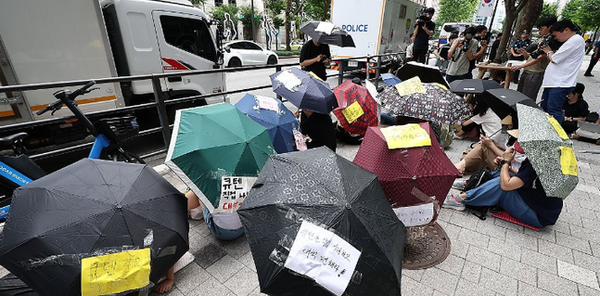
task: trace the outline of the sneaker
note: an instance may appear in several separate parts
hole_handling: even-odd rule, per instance
[[[448,208],[453,209],[458,211],[462,211],[465,210],[465,205],[460,202],[459,200],[461,199],[458,195],[454,194],[450,194],[452,195],[447,196],[442,206],[444,208]]]
[[[590,73],[585,73],[584,76],[587,77],[594,77],[594,75]]]
[[[199,207],[192,209],[189,211],[189,215],[190,219],[195,220],[199,220],[197,221],[203,220],[203,208],[204,207],[200,206]]]
[[[467,179],[458,179],[454,181],[452,185],[452,188],[463,191],[466,185]]]

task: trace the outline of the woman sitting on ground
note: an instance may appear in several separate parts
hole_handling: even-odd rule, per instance
[[[572,134],[577,130],[578,126],[578,121],[584,121],[589,113],[588,103],[584,100],[582,94],[586,87],[581,83],[577,83],[576,87],[572,92],[567,95],[567,99],[563,106],[564,117],[563,121],[561,125],[567,134]]]
[[[494,179],[487,182],[471,190],[448,196],[444,202],[443,207],[461,211],[465,209],[465,205],[480,206],[492,206],[498,204],[506,211],[519,220],[532,226],[539,227],[555,224],[560,214],[563,204],[562,199],[547,196],[536,173],[528,159],[523,160],[517,171],[510,166],[518,152],[523,153],[517,141],[514,148],[507,149],[500,157],[496,158],[496,163],[501,166],[500,171],[493,172]]]
[[[462,139],[468,132],[474,129],[481,127],[485,136],[490,137],[497,139],[496,135],[499,135],[498,131],[500,131],[502,127],[501,120],[489,107],[486,101],[480,98],[476,99],[475,100],[475,96],[472,101],[473,103],[473,116],[466,120],[461,123],[462,129],[455,134],[458,139]]]

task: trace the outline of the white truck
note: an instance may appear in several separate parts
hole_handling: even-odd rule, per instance
[[[331,0],[331,22],[339,26],[353,37],[356,48],[331,46],[330,50],[333,58],[348,58],[403,52],[410,43],[409,35],[413,32],[417,14],[422,6],[409,0]],[[366,59],[351,59],[343,64],[344,70],[366,69]],[[369,63],[370,72],[374,73],[376,65],[376,60]],[[391,61],[391,57],[382,58],[383,67]]]
[[[217,69],[222,65],[222,56],[211,30],[209,17],[186,0],[54,0],[50,1],[28,0],[0,0],[0,85],[12,85],[75,80],[88,80],[102,78],[157,73],[183,72],[181,76],[160,79],[166,99],[203,94],[220,93],[226,90],[224,73],[186,76],[183,71]],[[153,90],[150,79],[127,83],[97,84],[100,89],[78,98],[78,104],[84,112],[105,110],[147,102],[153,99]],[[55,100],[52,95],[56,88],[16,93],[0,93],[0,127],[11,124],[49,118],[49,112],[43,116],[33,114]],[[42,133],[61,143],[59,129],[74,127],[68,124],[62,124]],[[66,107],[54,116],[71,115]],[[204,103],[223,100],[223,96],[216,96]]]

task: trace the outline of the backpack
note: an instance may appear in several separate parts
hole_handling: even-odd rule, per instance
[[[477,187],[493,178],[491,174],[490,168],[486,165],[478,171],[471,175],[469,179],[466,182],[463,191],[467,191]],[[485,220],[488,212],[490,210],[490,206],[477,206],[465,205],[471,212],[481,220]]]

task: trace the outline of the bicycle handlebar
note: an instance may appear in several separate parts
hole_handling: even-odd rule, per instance
[[[78,96],[83,94],[86,93],[87,89],[94,85],[96,83],[93,80],[89,82],[82,87],[76,90],[72,93],[69,95],[69,99],[73,100]]]
[[[43,109],[36,112],[37,115],[41,115],[49,111],[52,111],[52,114],[62,108],[63,103],[66,104],[63,100],[74,101],[76,97],[89,92],[93,91],[95,89],[87,90],[96,83],[94,81],[90,81],[82,87],[78,89],[71,93],[67,90],[59,90],[53,94],[58,100],[48,105]]]

